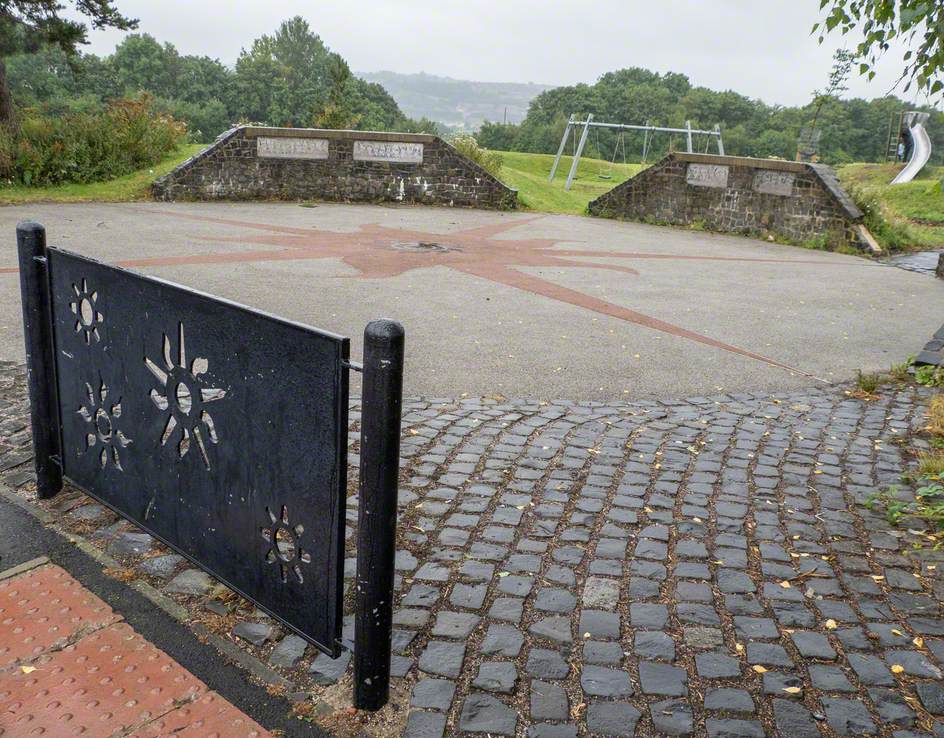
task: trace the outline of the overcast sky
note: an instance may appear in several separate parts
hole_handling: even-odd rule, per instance
[[[230,65],[255,37],[274,30],[282,19],[301,14],[331,49],[343,55],[355,71],[421,72],[472,80],[534,82],[560,85],[594,81],[603,72],[631,66],[684,73],[697,85],[736,91],[772,103],[791,105],[807,103],[813,89],[824,86],[834,50],[845,42],[837,37],[820,46],[809,30],[819,18],[819,0],[572,0],[323,0],[316,2],[297,0],[199,0],[116,0],[120,10],[141,20],[139,30],[174,44],[182,53],[213,56]],[[854,72],[847,95],[871,97],[885,95],[901,70],[901,50],[888,55],[871,85]],[[89,52],[109,54],[124,34],[112,31],[92,32]]]

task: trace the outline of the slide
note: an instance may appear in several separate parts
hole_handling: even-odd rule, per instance
[[[928,113],[910,112],[904,115],[904,124],[907,128],[907,135],[910,139],[911,147],[911,153],[909,161],[893,180],[891,184],[909,183],[921,170],[927,162],[931,153],[931,143],[924,124],[928,117]]]

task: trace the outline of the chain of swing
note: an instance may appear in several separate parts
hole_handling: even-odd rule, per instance
[[[598,178],[606,180],[612,179],[613,168],[617,158],[622,152],[622,165],[627,164],[626,157],[625,132],[620,130],[618,134],[612,157],[608,159],[602,158],[603,150],[600,144],[599,128],[593,128],[597,153],[601,158],[601,162],[598,166]],[[642,155],[641,164],[646,165],[648,155],[651,151],[653,132],[644,131]],[[675,151],[675,136],[671,135],[669,143],[669,152]],[[711,137],[706,135],[704,153],[708,153]],[[575,155],[576,135],[572,137],[572,155]],[[650,125],[647,119],[646,126]]]

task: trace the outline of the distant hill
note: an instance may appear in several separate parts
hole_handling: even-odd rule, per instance
[[[414,118],[424,117],[457,128],[476,129],[485,121],[502,122],[507,114],[507,123],[519,123],[525,118],[530,100],[554,86],[529,83],[497,83],[460,80],[421,73],[417,74],[402,74],[384,71],[369,73],[357,73],[360,78],[381,84],[390,93],[407,116]]]

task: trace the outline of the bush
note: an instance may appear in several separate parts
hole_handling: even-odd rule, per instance
[[[68,182],[84,183],[115,178],[156,163],[178,147],[187,138],[186,126],[169,116],[155,112],[150,96],[144,95],[137,98],[111,101],[104,111],[71,113],[60,117],[50,117],[29,111],[23,112],[18,133],[0,128],[0,177],[8,181],[29,186],[50,185]]]
[[[917,240],[909,224],[887,212],[878,193],[873,189],[861,187],[853,187],[848,190],[851,197],[864,215],[863,222],[882,247],[892,252],[906,250]]]
[[[464,134],[453,137],[451,144],[459,153],[477,163],[490,174],[497,177],[502,167],[503,157],[496,152],[484,148],[480,146],[473,135]]]

